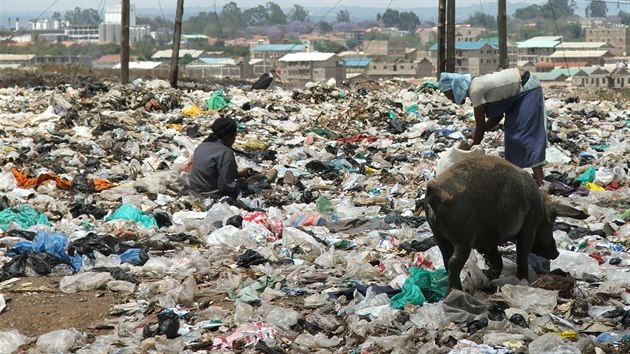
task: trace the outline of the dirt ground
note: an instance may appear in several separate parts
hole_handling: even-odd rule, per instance
[[[82,332],[88,332],[96,335],[108,333],[112,329],[100,329],[108,318],[116,318],[107,314],[112,305],[126,302],[124,297],[115,295],[105,290],[80,292],[72,294],[62,293],[59,289],[59,282],[62,277],[29,277],[23,278],[0,291],[4,296],[7,303],[5,309],[0,315],[0,331],[17,330],[22,334],[32,337],[36,337],[54,330],[74,328]]]

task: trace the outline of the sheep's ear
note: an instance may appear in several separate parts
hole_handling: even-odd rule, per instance
[[[572,207],[559,203],[554,203],[554,213],[557,217],[558,216],[568,217],[581,220],[585,219],[589,217],[589,215],[580,210],[578,210]]]
[[[432,203],[439,202],[444,203],[448,203],[453,199],[452,195],[442,188],[436,183],[434,181],[430,181],[427,186],[427,197],[429,202]]]

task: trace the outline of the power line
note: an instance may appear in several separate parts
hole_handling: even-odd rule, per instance
[[[386,8],[377,25],[378,28],[380,28],[382,24],[384,19],[384,15],[390,8],[392,4],[393,0],[390,0]],[[363,62],[362,61],[366,54],[370,46],[372,41],[373,41],[375,36],[373,35],[372,35],[370,40],[365,48],[364,47],[363,54],[359,62]]]
[[[34,21],[35,22],[36,22],[51,8],[60,0],[54,0],[52,4],[46,8],[43,12],[38,15]],[[22,35],[27,31],[29,26],[25,26],[23,30],[20,33],[9,37],[9,41],[10,41],[15,37],[19,35],[21,36]]]

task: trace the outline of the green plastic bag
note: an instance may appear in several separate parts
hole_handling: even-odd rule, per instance
[[[389,111],[388,109],[388,117],[391,119],[396,119],[397,117],[395,113],[390,109]]]
[[[417,306],[422,305],[427,302],[436,302],[443,299],[448,289],[448,277],[446,269],[439,269],[432,271],[423,268],[411,267],[409,276],[403,285],[402,292],[396,295],[390,299],[390,305],[396,309],[403,309],[406,303],[410,303]]]
[[[593,182],[595,178],[596,174],[596,170],[594,166],[591,166],[591,167],[575,179],[581,182],[581,185],[585,185],[588,182]]]
[[[418,105],[414,103],[415,104],[413,104],[406,109],[406,112],[409,113],[416,113],[414,112],[418,111]]]
[[[420,91],[426,87],[430,87],[432,89],[438,89],[438,84],[437,82],[429,81],[425,81],[415,89],[415,91],[416,93]]]
[[[211,98],[207,100],[206,105],[208,109],[213,110],[218,110],[226,106],[231,104],[230,100],[228,98],[224,97],[223,90],[224,89],[219,89]]]
[[[0,228],[5,231],[9,228],[10,224],[14,222],[25,229],[37,224],[46,225],[50,225],[49,221],[46,216],[46,215],[27,205],[4,209],[0,213]]]
[[[322,214],[332,212],[335,210],[334,205],[327,199],[323,196],[320,195],[317,199],[316,202],[317,211]]]
[[[106,221],[121,219],[128,220],[132,220],[138,223],[142,223],[146,227],[158,227],[157,221],[155,219],[152,215],[147,215],[143,213],[140,210],[129,204],[122,204],[113,214],[105,218]]]

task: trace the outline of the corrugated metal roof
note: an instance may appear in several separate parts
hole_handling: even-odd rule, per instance
[[[370,58],[346,58],[345,61],[347,67],[366,67],[371,63],[372,59]]]
[[[0,54],[0,61],[28,61],[32,60],[35,56],[36,55],[30,54]]]
[[[493,47],[491,48],[496,48],[496,46],[492,44],[488,44],[487,42],[473,42],[457,41],[455,44],[455,48],[458,50],[478,50],[487,45]],[[435,44],[428,50],[432,51],[436,51],[437,49],[437,44]]]
[[[232,65],[237,64],[235,60],[231,58],[202,58],[198,59],[200,60],[207,64],[212,65]]]
[[[161,50],[157,52],[150,57],[153,59],[170,59],[172,56],[172,51],[171,49],[167,49],[165,50]],[[181,58],[185,56],[186,54],[190,54],[193,58],[197,58],[203,54],[203,50],[195,50],[183,49],[179,51],[178,55],[180,59]]]
[[[291,53],[286,55],[279,59],[279,61],[284,62],[315,61],[324,61],[330,59],[337,54],[332,53],[308,52],[310,53]]]
[[[258,45],[252,50],[255,51],[302,51],[306,50],[304,45],[292,44],[267,44],[265,45]]]
[[[556,48],[557,50],[562,49],[591,49],[608,48],[612,48],[612,47],[609,43],[605,42],[564,42],[559,44]]]
[[[577,72],[581,70],[581,68],[576,67],[573,67],[569,68],[556,68],[554,69],[549,73],[558,75],[562,74],[568,76],[572,76],[576,74]]]
[[[129,69],[136,69],[149,70],[154,69],[163,64],[161,62],[147,61],[139,61],[137,62],[129,62]],[[114,65],[113,69],[120,69],[121,67],[121,63]]]
[[[526,49],[529,48],[554,48],[560,44],[561,42],[557,40],[539,40],[534,38],[523,42],[518,42],[517,45],[518,48]],[[537,37],[535,38],[539,38],[541,37]]]
[[[537,78],[541,81],[561,81],[567,78],[569,76],[565,73],[544,72],[542,73],[535,73],[536,78]],[[563,79],[559,78],[563,77]]]
[[[192,63],[187,66],[194,66],[198,65],[202,66],[204,65],[198,62],[202,62],[206,65],[235,65],[236,63],[234,59],[230,58],[201,58],[199,59],[193,63]]]
[[[559,50],[548,56],[551,58],[565,58],[563,57],[572,58],[594,58],[606,56],[614,56],[607,50],[595,50],[577,51],[563,50]]]
[[[184,38],[187,39],[208,39],[209,37],[205,35],[199,34],[186,34],[181,36]]]

